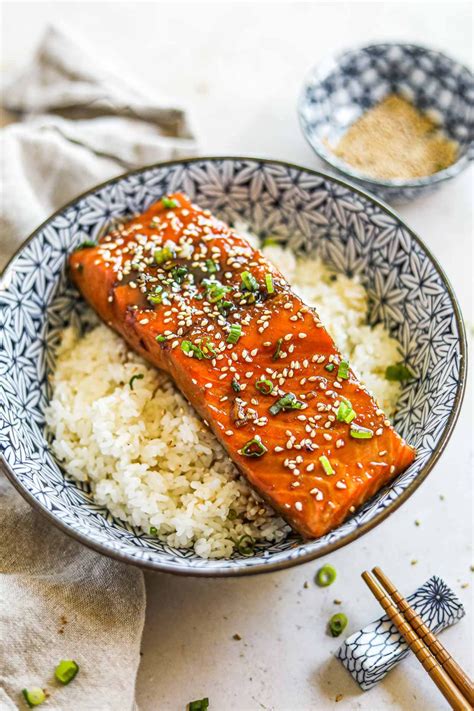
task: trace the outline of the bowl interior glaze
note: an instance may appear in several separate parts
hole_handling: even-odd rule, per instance
[[[176,573],[200,575],[236,575],[277,569],[315,558],[349,542],[377,524],[404,501],[424,479],[439,456],[454,425],[462,398],[465,375],[465,338],[459,308],[443,272],[414,233],[390,209],[359,190],[332,177],[289,164],[248,158],[206,158],[156,165],[122,176],[90,191],[56,213],[35,232],[10,263],[3,276],[0,294],[2,348],[0,352],[0,445],[6,473],[25,498],[68,533],[101,552],[135,564]],[[418,376],[403,388],[395,423],[398,429],[417,449],[417,459],[410,468],[337,529],[315,541],[304,542],[295,534],[279,544],[259,547],[254,558],[236,556],[230,560],[203,560],[190,551],[175,550],[116,518],[93,501],[87,487],[65,476],[49,450],[44,428],[44,410],[51,393],[47,375],[54,367],[54,354],[62,329],[71,322],[82,324],[85,310],[66,274],[67,254],[84,239],[96,239],[113,221],[145,209],[165,193],[182,190],[227,221],[244,220],[259,236],[273,235],[300,255],[316,253],[338,272],[359,276],[370,295],[370,323],[382,321],[399,341],[401,356]]]

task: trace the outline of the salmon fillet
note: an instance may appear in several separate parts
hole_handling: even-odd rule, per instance
[[[335,527],[414,461],[415,452],[396,432],[345,361],[314,310],[305,305],[275,267],[245,239],[180,193],[165,197],[141,215],[115,228],[95,245],[86,243],[69,257],[72,280],[103,321],[122,335],[131,347],[153,365],[167,372],[211,429],[250,484],[294,529],[307,538],[319,537]]]

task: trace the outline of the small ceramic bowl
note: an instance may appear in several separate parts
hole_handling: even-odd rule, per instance
[[[387,201],[402,202],[427,194],[460,173],[474,157],[474,76],[466,67],[440,52],[417,45],[398,43],[381,43],[347,51],[327,60],[311,70],[300,95],[298,110],[301,127],[306,138],[317,155],[339,172]],[[343,134],[365,111],[393,92],[399,94],[427,113],[441,127],[448,137],[458,142],[460,147],[458,159],[451,166],[432,175],[413,179],[381,180],[368,176],[335,156],[328,147],[336,145]]]
[[[39,227],[11,261],[0,281],[0,466],[23,496],[61,529],[100,552],[134,564],[170,572],[195,575],[241,575],[281,569],[316,558],[350,542],[379,523],[409,497],[429,473],[449,439],[460,408],[465,380],[465,334],[457,302],[443,271],[420,240],[394,212],[370,196],[336,178],[290,164],[247,158],[204,158],[149,166],[98,186],[65,206]],[[82,241],[96,238],[112,222],[145,209],[167,192],[185,191],[192,199],[231,223],[242,219],[259,236],[273,235],[299,255],[318,254],[330,267],[351,276],[357,274],[370,295],[370,323],[383,322],[400,344],[400,354],[416,376],[403,386],[394,425],[417,449],[417,459],[407,470],[336,529],[318,539],[304,542],[296,533],[276,544],[259,545],[251,558],[236,554],[230,560],[203,560],[191,550],[172,549],[140,529],[114,518],[107,510],[95,503],[87,485],[66,476],[50,451],[43,415],[51,393],[48,375],[54,368],[55,350],[65,325],[84,323],[84,305],[67,276],[68,254]]]

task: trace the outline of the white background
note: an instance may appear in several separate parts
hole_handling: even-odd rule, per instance
[[[209,696],[212,711],[367,709],[430,710],[448,708],[415,658],[408,658],[375,689],[364,695],[332,655],[339,643],[326,635],[326,622],[333,612],[343,610],[349,617],[348,633],[379,616],[379,608],[359,577],[361,571],[378,563],[391,575],[402,591],[409,593],[434,573],[443,576],[465,603],[468,617],[441,637],[456,658],[472,672],[472,527],[472,397],[468,394],[457,428],[439,464],[408,502],[378,528],[326,559],[339,571],[336,583],[326,590],[315,587],[313,580],[319,561],[284,572],[238,580],[199,580],[147,573],[148,604],[137,693],[141,711],[182,711],[189,700]],[[3,4],[3,72],[24,63],[48,22],[61,22],[86,39],[121,73],[139,78],[158,94],[172,96],[190,108],[203,154],[251,155],[283,159],[311,167],[320,167],[300,132],[295,109],[299,88],[309,67],[337,49],[383,39],[409,40],[439,47],[467,64],[472,64],[472,6],[468,3],[238,3],[222,2],[184,4],[170,0],[165,3],[35,3],[13,2]],[[434,252],[447,273],[460,300],[468,330],[472,334],[472,173],[467,173],[434,195],[398,209]],[[340,608],[333,604],[334,597],[344,601]],[[235,632],[243,639],[232,640]]]

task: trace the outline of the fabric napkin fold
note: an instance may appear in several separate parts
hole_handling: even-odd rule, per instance
[[[35,686],[48,688],[48,709],[73,709],[77,711],[124,711],[134,708],[135,684],[145,609],[145,590],[142,572],[92,552],[63,534],[30,508],[3,476],[0,480],[0,680],[0,709],[25,709],[20,690]],[[31,63],[3,89],[4,108],[21,122],[8,125],[0,133],[0,156],[2,175],[0,269],[33,229],[62,205],[93,185],[141,165],[196,154],[196,143],[185,111],[164,98],[157,97],[116,75],[98,62],[97,51],[89,53],[61,29],[48,28]],[[54,668],[61,658],[74,658],[81,668],[71,685],[63,687],[54,680]]]

